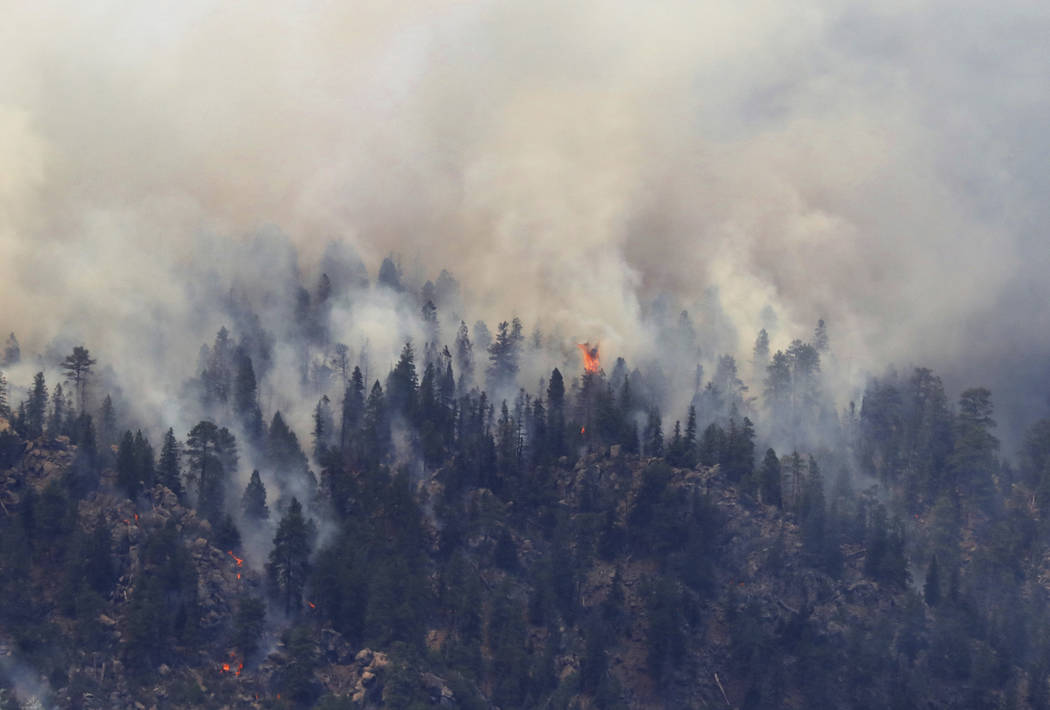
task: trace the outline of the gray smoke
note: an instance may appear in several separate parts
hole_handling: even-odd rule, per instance
[[[45,2],[10,6],[0,37],[0,290],[5,330],[16,330],[27,351],[41,351],[58,337],[87,343],[111,363],[129,391],[150,384],[140,362],[191,363],[222,321],[202,307],[202,291],[228,289],[228,278],[289,280],[294,272],[313,275],[331,239],[352,245],[372,274],[388,253],[400,253],[406,276],[421,281],[448,267],[460,281],[469,317],[494,323],[515,314],[565,338],[602,342],[603,356],[654,357],[661,348],[643,313],[663,296],[703,317],[730,323],[717,347],[746,359],[756,332],[776,313],[775,350],[827,319],[840,366],[855,377],[888,363],[932,365],[958,385],[986,383],[1023,402],[1026,414],[1046,407],[1045,379],[1050,329],[1046,217],[1050,8],[1035,2],[880,3],[876,9],[830,0],[799,6],[774,2],[538,2],[181,3],[163,10],[111,2]],[[354,320],[356,350],[369,341],[377,371],[384,373],[411,324],[386,329],[397,306],[376,297],[332,316]],[[250,234],[274,233],[277,224],[301,255]],[[153,407],[175,406],[158,392]]]

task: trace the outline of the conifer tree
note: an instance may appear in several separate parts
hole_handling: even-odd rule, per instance
[[[326,453],[332,436],[333,424],[329,398],[323,394],[314,409],[313,416],[314,428],[312,434],[314,446],[314,457],[316,461],[321,461]]]
[[[458,394],[462,395],[466,393],[473,383],[474,373],[474,362],[473,347],[469,337],[468,329],[465,322],[461,320],[454,345],[455,366],[459,374],[457,389]]]
[[[57,384],[52,395],[51,413],[48,420],[47,429],[49,436],[56,437],[64,432],[66,428],[67,420],[66,402],[61,384]]]
[[[267,493],[257,468],[252,473],[243,495],[241,503],[242,510],[246,518],[255,522],[260,522],[269,518],[269,510],[267,504]]]
[[[27,438],[35,438],[42,435],[44,428],[48,394],[43,372],[39,372],[34,376],[33,385],[25,409],[25,425]]]
[[[19,343],[14,333],[12,331],[6,340],[2,358],[0,358],[0,365],[8,367],[18,364],[21,360],[21,352]]]
[[[389,450],[391,433],[383,389],[377,380],[374,384],[364,408],[362,434],[362,459],[366,465],[374,467],[384,460]]]
[[[302,602],[302,594],[309,574],[310,532],[309,527],[303,515],[301,504],[293,496],[287,512],[281,520],[273,541],[274,547],[270,554],[266,570],[271,591],[281,603],[286,614],[298,611]]]
[[[365,402],[363,376],[360,368],[355,366],[348,385],[345,389],[342,410],[340,437],[340,442],[344,457],[351,461],[356,460],[358,455],[355,446],[358,436],[364,411]]]
[[[563,378],[559,370],[556,368],[552,370],[547,392],[547,434],[549,438],[549,449],[551,457],[555,459],[567,453],[565,438],[565,391]]]
[[[188,478],[195,484],[197,499],[197,508],[210,518],[221,514],[224,508],[225,492],[227,477],[235,471],[237,462],[236,443],[235,439],[225,427],[220,428],[212,422],[203,419],[191,430],[187,439],[185,450],[189,461]]]
[[[8,384],[6,377],[2,371],[0,371],[0,416],[11,419],[11,412],[9,403]]]
[[[243,347],[237,347],[234,356],[236,367],[236,372],[233,384],[233,399],[234,409],[240,419],[249,439],[257,442],[261,439],[263,432],[263,423],[261,410],[258,403],[257,384],[256,377],[252,360]]]
[[[413,349],[410,342],[406,342],[403,348],[398,362],[388,378],[386,391],[387,403],[391,415],[400,415],[411,421],[416,415],[418,378],[415,366]]]
[[[814,331],[813,346],[819,354],[826,354],[829,350],[829,340],[824,319],[819,319]]]
[[[165,434],[157,469],[157,481],[181,498],[183,492],[179,460],[179,445],[172,428],[169,428]]]
[[[782,506],[781,464],[774,450],[770,448],[766,451],[760,476],[759,488],[762,501],[769,505]]]
[[[89,351],[83,346],[76,346],[71,354],[67,356],[61,364],[62,369],[66,372],[67,379],[73,383],[77,397],[78,411],[82,413],[85,411],[87,383],[96,361],[90,357]]]
[[[698,455],[696,410],[694,406],[690,405],[688,411],[687,425],[683,439],[683,448],[684,460],[683,465],[692,468],[696,466]]]
[[[524,337],[522,333],[522,325],[519,319],[515,317],[511,323],[504,321],[498,325],[496,338],[488,348],[490,364],[486,374],[489,392],[493,394],[513,386],[519,369],[519,361],[520,345]]]
[[[645,434],[645,455],[655,457],[663,456],[664,452],[664,440],[662,432],[660,413],[658,407],[651,407],[649,411],[647,424]]]
[[[101,444],[106,447],[116,443],[117,433],[117,422],[115,409],[111,397],[108,393],[103,401],[99,414],[100,426],[99,436]]]

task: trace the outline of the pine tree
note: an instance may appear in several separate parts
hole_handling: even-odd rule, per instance
[[[565,391],[563,378],[559,370],[556,368],[552,370],[547,392],[547,433],[549,440],[549,449],[551,457],[555,460],[567,453],[565,434],[566,425],[565,418]]]
[[[134,438],[130,430],[124,433],[119,444],[116,463],[117,473],[117,482],[124,490],[127,496],[134,500],[139,492],[139,482],[134,449]]]
[[[669,464],[680,467],[684,465],[684,458],[683,441],[680,421],[676,419],[672,432],[672,436],[667,448],[666,457]]]
[[[753,350],[752,369],[752,384],[757,385],[760,380],[764,377],[769,363],[770,353],[770,346],[768,333],[764,328],[759,331]]]
[[[774,449],[770,448],[766,450],[760,477],[760,493],[762,501],[767,504],[782,507],[782,496],[781,465]]]
[[[6,377],[2,371],[0,371],[0,416],[10,419],[12,415],[10,408],[8,394],[8,383]]]
[[[955,429],[955,445],[950,460],[951,466],[957,485],[978,504],[984,506],[993,502],[995,490],[993,477],[996,472],[999,441],[990,431],[997,425],[992,416],[994,410],[989,389],[983,388],[971,388],[961,393]]]
[[[18,364],[21,360],[21,356],[20,345],[15,335],[12,331],[9,335],[4,347],[3,356],[0,360],[0,365],[8,367]]]
[[[391,436],[390,427],[383,390],[377,379],[374,384],[364,408],[362,433],[362,460],[368,467],[374,467],[385,459],[389,450]]]
[[[455,366],[459,373],[457,392],[461,395],[465,394],[473,384],[474,378],[474,364],[473,347],[470,340],[466,323],[461,321],[454,344],[455,356]]]
[[[406,342],[402,350],[398,363],[388,377],[387,382],[386,394],[388,407],[391,414],[399,414],[411,421],[416,415],[418,379],[414,361],[414,353],[410,342]]]
[[[212,422],[203,419],[189,433],[185,449],[189,462],[188,477],[196,486],[197,508],[210,518],[218,516],[224,510],[225,490],[228,476],[235,471],[237,462],[236,443],[235,439],[225,427],[219,428]]]
[[[243,347],[238,347],[235,352],[236,373],[233,385],[233,398],[234,410],[239,417],[249,439],[256,442],[260,441],[263,433],[263,423],[261,410],[258,403],[257,384],[256,377],[252,360]]]
[[[355,450],[365,405],[363,377],[360,367],[355,367],[344,393],[341,422],[340,441],[344,457],[351,461],[356,461],[359,453]]]
[[[333,424],[329,398],[323,394],[314,409],[313,416],[314,428],[312,434],[314,446],[314,457],[316,461],[321,461],[326,453],[331,439]]]
[[[280,411],[276,411],[269,426],[266,444],[267,460],[271,467],[282,476],[301,474],[305,475],[309,470],[308,461],[299,444],[297,436],[287,425]]]
[[[697,427],[696,411],[694,405],[689,405],[687,423],[683,441],[684,466],[691,468],[695,467],[698,459]]]
[[[269,510],[267,504],[267,492],[257,469],[252,472],[248,485],[245,489],[241,503],[242,510],[246,518],[254,522],[260,522],[269,518]]]
[[[310,531],[302,512],[301,504],[293,496],[287,512],[280,522],[273,541],[274,547],[270,554],[266,570],[271,591],[282,604],[286,615],[299,610],[302,602],[302,595],[309,573]]]
[[[183,493],[179,460],[179,445],[172,428],[169,428],[165,435],[157,468],[157,481],[181,498]]]
[[[48,421],[47,428],[49,436],[56,437],[65,432],[67,421],[66,403],[61,384],[57,384],[52,395],[51,413]]]
[[[385,286],[396,292],[401,292],[403,289],[400,270],[393,260],[392,256],[388,256],[382,261],[378,276],[378,284]]]
[[[71,354],[67,356],[61,364],[61,368],[66,372],[67,379],[74,384],[77,397],[78,409],[82,414],[85,410],[86,400],[86,387],[93,367],[97,362],[90,357],[89,351],[84,346],[76,346]]]
[[[25,410],[25,425],[27,438],[35,438],[42,435],[44,428],[48,394],[43,372],[38,372],[34,377],[33,385]]]
[[[523,338],[521,321],[515,317],[511,323],[504,321],[498,325],[496,338],[488,348],[490,364],[486,373],[489,392],[493,394],[513,387],[519,368],[519,357],[520,345]]]
[[[103,446],[107,447],[116,442],[117,433],[117,427],[116,414],[111,396],[107,394],[103,401],[99,414],[100,422],[100,428],[99,437]]]
[[[817,352],[821,354],[826,354],[829,350],[829,340],[824,319],[819,319],[814,331],[813,345]]]
[[[651,407],[649,411],[647,424],[645,432],[645,456],[658,457],[663,456],[664,452],[664,441],[662,431],[660,413],[658,407]]]

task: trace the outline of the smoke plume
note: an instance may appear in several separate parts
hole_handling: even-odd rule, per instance
[[[573,342],[601,341],[603,359],[654,355],[645,313],[664,297],[706,320],[731,324],[717,349],[747,356],[756,331],[776,315],[775,349],[827,319],[837,357],[854,374],[887,362],[929,364],[966,384],[995,370],[1021,373],[1024,383],[1045,374],[1050,328],[1045,202],[1050,10],[1034,3],[882,3],[877,9],[831,0],[799,6],[773,2],[324,2],[232,4],[198,0],[165,6],[45,1],[10,6],[0,36],[0,293],[4,329],[16,331],[27,350],[40,351],[57,338],[86,342],[125,376],[145,356],[164,363],[193,363],[198,345],[222,323],[208,314],[202,294],[219,297],[230,281],[275,287],[298,274],[316,275],[326,246],[335,239],[356,252],[372,275],[385,256],[398,253],[406,278],[418,284],[447,267],[462,284],[465,316],[495,322],[517,315]],[[384,372],[406,332],[386,333],[385,304],[370,302],[347,311]],[[1032,407],[1045,407],[1045,391],[1014,380],[989,383]]]

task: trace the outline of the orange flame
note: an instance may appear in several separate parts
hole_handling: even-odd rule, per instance
[[[222,672],[229,672],[230,670],[230,664],[228,663],[223,663],[222,666]]]
[[[309,601],[307,601],[307,603],[311,609],[316,609],[316,605],[313,603]]]
[[[232,551],[233,550],[229,550],[228,553],[236,562],[237,567],[241,567],[243,563],[243,559],[236,556]]]
[[[600,370],[599,349],[597,344],[592,347],[589,343],[582,343],[577,345],[583,356],[584,370],[588,373],[596,373]]]

